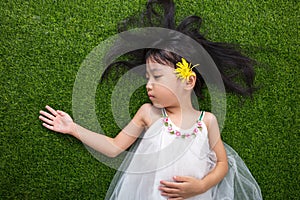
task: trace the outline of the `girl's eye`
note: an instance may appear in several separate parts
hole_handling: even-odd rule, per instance
[[[163,76],[161,75],[154,75],[152,76],[154,79],[158,79]],[[149,75],[146,75],[145,78],[147,80],[151,79],[150,78]]]
[[[162,77],[162,75],[158,75],[153,77],[156,79],[157,79],[161,77]]]

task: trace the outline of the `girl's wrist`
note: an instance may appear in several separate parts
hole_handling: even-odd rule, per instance
[[[78,138],[78,136],[77,125],[74,121],[71,126],[71,129],[69,133],[68,134],[74,137]]]
[[[207,188],[207,185],[204,180],[199,179],[199,181],[197,185],[198,185],[197,189],[198,187],[198,194],[201,194],[206,192],[209,188]]]

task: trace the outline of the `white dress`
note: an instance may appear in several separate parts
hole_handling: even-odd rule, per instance
[[[124,160],[125,169],[122,165],[123,172],[121,171],[116,174],[106,195],[106,199],[113,200],[164,200],[168,198],[162,196],[158,189],[160,185],[160,180],[166,180],[173,181],[172,177],[176,175],[179,176],[191,176],[201,179],[211,171],[215,167],[216,161],[216,155],[210,148],[208,137],[207,127],[203,121],[204,113],[203,111],[195,125],[189,129],[183,130],[179,128],[168,119],[164,110],[164,116],[153,124],[143,135],[143,136],[134,152]],[[224,180],[214,187],[202,194],[187,199],[189,200],[238,199],[262,199],[259,187],[246,166],[234,151],[227,145],[225,145],[227,152],[230,170]],[[237,165],[242,166],[242,170],[238,169]]]

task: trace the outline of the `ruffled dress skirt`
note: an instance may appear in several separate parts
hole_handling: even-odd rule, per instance
[[[207,175],[216,166],[216,155],[210,148],[207,129],[203,121],[201,131],[196,136],[183,138],[169,133],[164,124],[163,119],[158,120],[145,132],[140,140],[127,155],[111,183],[106,195],[106,200],[164,200],[168,198],[161,196],[159,188],[161,180],[173,181],[172,176],[190,176],[201,179]],[[204,193],[190,198],[187,200],[258,200],[262,199],[260,188],[243,161],[233,149],[224,143],[227,154],[229,167],[227,175],[220,183]],[[196,126],[186,130],[180,130],[181,134],[189,133],[195,129]]]

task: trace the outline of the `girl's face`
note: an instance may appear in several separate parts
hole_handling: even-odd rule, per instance
[[[155,107],[162,108],[179,105],[179,98],[182,91],[182,82],[176,76],[174,72],[174,68],[167,65],[163,65],[156,62],[150,59],[147,59],[146,66],[146,77],[148,81],[146,87],[148,94],[149,98],[152,102]]]

